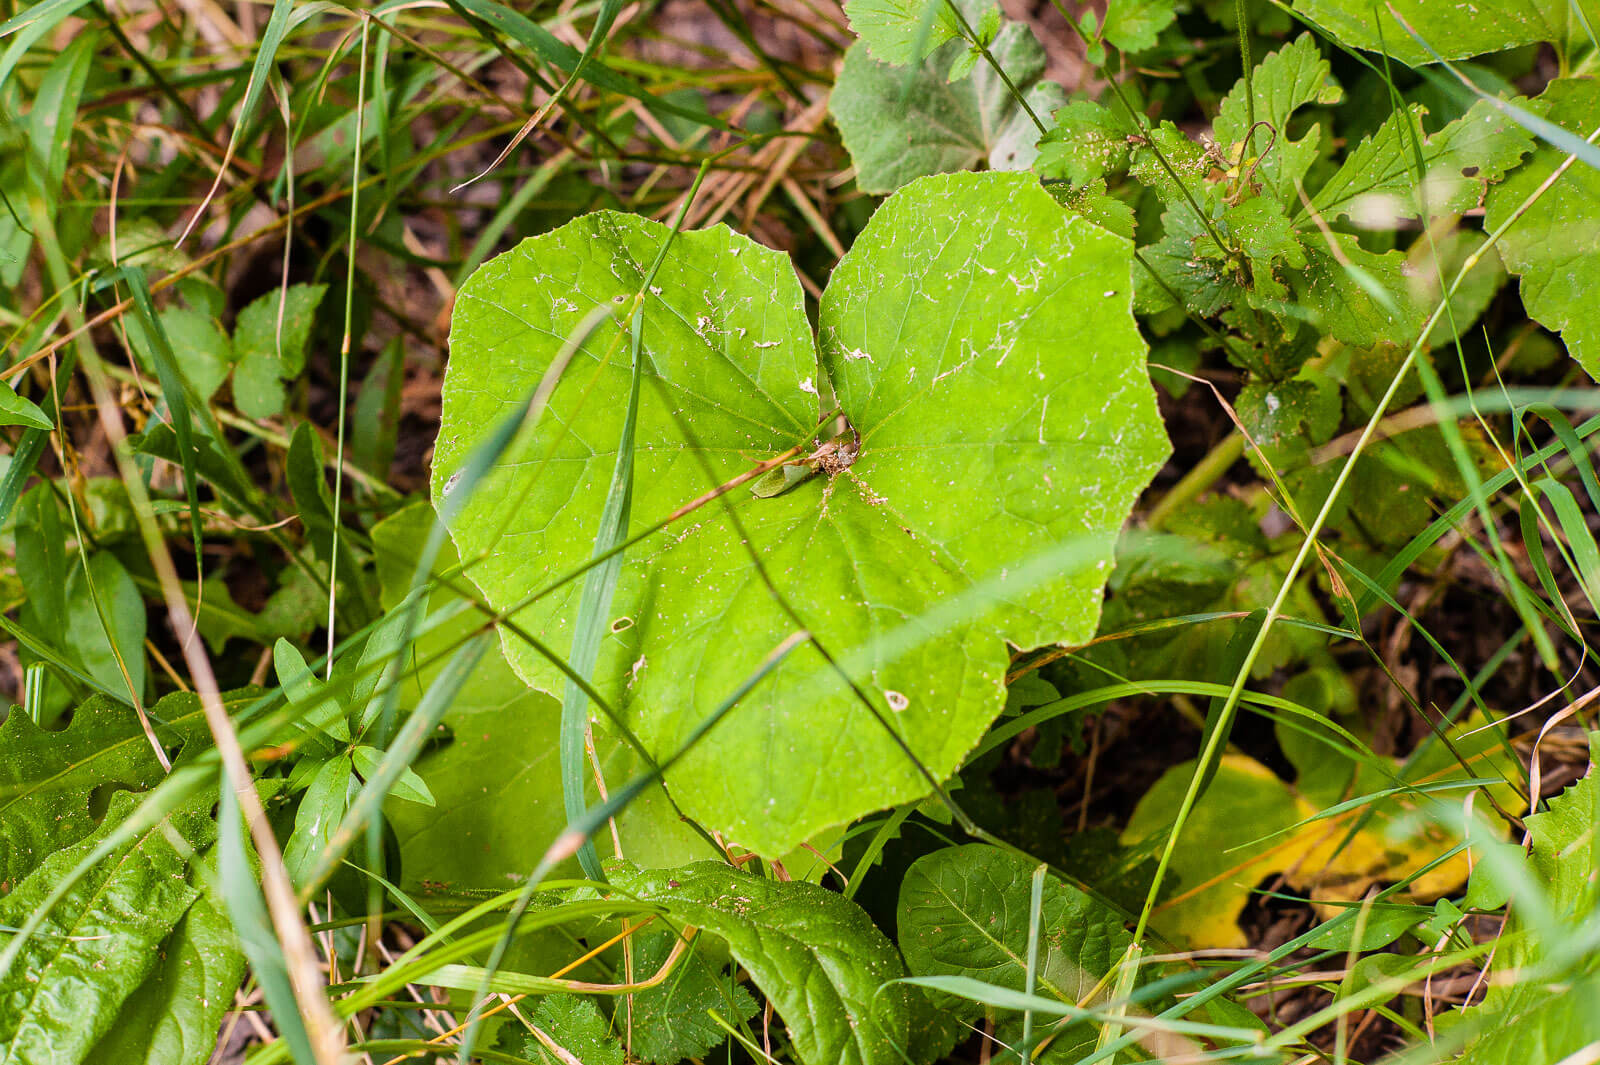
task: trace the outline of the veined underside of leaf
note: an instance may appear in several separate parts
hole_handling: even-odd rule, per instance
[[[854,465],[766,499],[739,488],[629,550],[594,681],[658,757],[664,757],[797,626],[756,572],[752,551],[803,625],[852,666],[849,677],[935,778],[950,774],[1002,707],[1008,642],[1026,647],[1093,636],[1114,534],[1167,452],[1130,307],[1130,245],[1061,209],[1029,176],[955,174],[920,180],[886,202],[839,265],[821,302],[819,359],[794,273],[786,258],[724,228],[684,234],[675,241],[643,303],[646,369],[636,436],[635,531],[796,444],[810,448],[834,434],[818,421],[821,368],[862,441]],[[921,771],[817,651],[797,651],[666,777],[684,812],[756,851],[776,856],[825,828],[929,790]],[[602,212],[530,241],[485,265],[463,288],[455,315],[434,478],[436,501],[479,435],[526,395],[574,327],[595,305],[628,303],[668,231],[640,218]],[[608,483],[630,374],[618,329],[605,327],[584,345],[550,400],[550,417],[520,442],[450,528],[471,576],[496,608],[511,609],[584,564]],[[571,581],[516,612],[516,621],[560,654],[570,647],[581,581]],[[550,691],[562,676],[537,650],[506,634],[506,657],[528,682]],[[1023,566],[1052,551],[1067,552],[1042,580]],[[965,592],[966,608],[927,617]]]

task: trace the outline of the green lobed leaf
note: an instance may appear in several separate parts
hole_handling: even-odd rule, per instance
[[[624,1065],[624,1048],[593,999],[577,995],[555,994],[542,997],[530,1019],[533,1025],[572,1058],[558,1058],[540,1038],[530,1035],[526,1040],[526,1051],[532,1061],[544,1065],[566,1065],[572,1059],[587,1065]]]
[[[764,879],[709,860],[671,871],[644,871],[622,863],[611,872],[612,883],[629,895],[665,905],[671,917],[725,941],[734,959],[743,967],[783,1018],[801,1065],[900,1065],[910,1023],[910,994],[902,985],[883,986],[906,974],[897,951],[858,906],[838,894],[807,882]]]
[[[1100,26],[1103,38],[1125,52],[1140,52],[1154,47],[1158,34],[1175,20],[1177,13],[1175,0],[1109,0]]]
[[[1322,125],[1310,124],[1298,139],[1290,135],[1290,120],[1299,109],[1313,105],[1327,105],[1339,102],[1343,95],[1312,34],[1303,33],[1288,45],[1266,56],[1254,69],[1249,85],[1242,77],[1223,100],[1213,127],[1214,138],[1224,155],[1281,204],[1298,205],[1297,187],[1318,155]],[[1254,119],[1258,126],[1250,136],[1249,151],[1244,152],[1245,135],[1250,134],[1251,100],[1254,96]]]
[[[901,883],[896,920],[900,947],[913,976],[963,976],[1018,992],[1025,991],[1031,916],[1031,881],[1036,865],[1019,856],[985,844],[970,844],[938,850],[913,862]],[[1043,887],[1036,994],[1083,1006],[1132,941],[1117,913],[1054,876],[1047,876]],[[1070,1060],[1070,1049],[1091,1050],[1096,1032],[1072,1028],[1052,1044]],[[940,995],[938,1000],[970,1023],[982,1020],[983,1006],[969,1000]]]
[[[848,0],[845,7],[851,30],[866,44],[877,61],[896,66],[905,66],[924,60],[942,45],[961,36],[960,25],[947,7],[947,0]]]
[[[206,1065],[216,1048],[218,1031],[245,973],[245,960],[217,889],[214,845],[200,861],[197,885],[202,890],[175,929],[160,946],[156,967],[124,1002],[113,1024],[92,1050],[86,1061],[134,1065]]]
[[[0,1065],[78,1065],[114,1022],[123,1003],[158,965],[157,949],[200,893],[184,877],[190,849],[205,845],[216,833],[210,817],[191,810],[176,812],[143,832],[125,849],[99,863],[57,903],[0,984]],[[135,799],[119,792],[104,823],[94,835],[51,856],[0,902],[0,926],[20,926],[62,877],[134,808]]]
[[[1521,278],[1521,299],[1529,315],[1549,329],[1560,333],[1570,354],[1590,376],[1600,380],[1600,172],[1579,160],[1535,201],[1499,241],[1500,254],[1510,270]],[[1524,164],[1488,193],[1484,226],[1491,231],[1504,224],[1532,193],[1547,181],[1567,156],[1560,150],[1543,143]],[[1580,137],[1588,137],[1600,123],[1600,79],[1585,77],[1553,80],[1538,100],[1547,107],[1546,119]]]
[[[1081,186],[1126,168],[1129,162],[1130,146],[1137,137],[1136,129],[1120,114],[1092,100],[1072,100],[1056,111],[1051,129],[1039,140],[1035,170],[1045,177],[1063,177],[1074,186]]]
[[[58,732],[43,731],[23,712],[13,710],[0,727],[0,867],[0,891],[14,888],[19,880],[55,852],[78,842],[94,830],[89,798],[96,789],[109,784],[138,792],[156,785],[164,774],[131,707],[97,694],[78,707],[67,726]],[[171,753],[192,738],[207,735],[199,698],[189,693],[173,693],[147,709],[158,737]]]
[[[626,1008],[619,1003],[616,1015],[619,1028],[625,1015],[631,1027],[631,1048],[637,1057],[654,1065],[674,1065],[686,1058],[702,1058],[726,1040],[726,1031],[709,1015],[713,1010],[727,1022],[736,1025],[750,1020],[759,1008],[754,998],[724,970],[711,965],[702,951],[692,950],[679,961],[663,984],[631,995]],[[645,976],[655,973],[666,961],[677,938],[670,934],[646,934],[635,936],[635,973]]]
[[[912,72],[873,59],[864,40],[849,48],[829,103],[857,172],[857,186],[874,195],[891,192],[918,177],[985,166],[995,170],[1027,170],[1036,158],[1040,130],[987,60],[978,62],[970,77],[951,81],[952,65],[969,53],[962,42],[949,42]],[[1029,27],[1010,21],[988,47],[991,54],[1042,122],[1066,100],[1060,85],[1042,79],[1046,55]]]
[[[852,466],[763,500],[742,489],[629,550],[594,680],[658,758],[664,758],[797,627],[756,577],[747,552],[755,550],[802,624],[844,655],[850,677],[936,779],[950,774],[1003,705],[1007,646],[1086,641],[1094,632],[1113,533],[1167,453],[1129,304],[1129,244],[1065,212],[1027,175],[963,174],[922,179],[887,200],[837,268],[820,306],[821,365],[863,443]],[[635,516],[645,528],[717,485],[817,435],[818,360],[788,260],[722,228],[680,235],[667,255],[643,309],[649,362],[637,433]],[[797,650],[667,775],[667,785],[687,815],[764,855],[778,856],[825,827],[928,792],[928,781],[819,654]],[[437,500],[479,435],[529,394],[568,333],[591,307],[630,300],[667,231],[641,218],[600,213],[534,239],[483,267],[464,288],[456,310],[433,484]],[[607,486],[628,374],[605,326],[583,346],[549,401],[551,412],[465,505],[450,530],[490,604],[506,610],[588,561],[585,545]],[[515,614],[516,622],[561,654],[569,647],[580,582],[570,581]],[[563,678],[538,652],[503,634],[507,659],[531,684],[549,691]],[[1071,549],[1048,579],[1021,576],[1029,559]]]
[[[1397,219],[1420,217],[1415,162],[1420,151],[1423,169],[1421,195],[1431,216],[1459,214],[1478,206],[1487,184],[1497,181],[1534,147],[1534,136],[1489,100],[1480,100],[1463,116],[1430,135],[1422,136],[1424,107],[1414,104],[1394,113],[1375,132],[1361,141],[1312,199],[1312,208],[1329,221],[1345,215],[1374,228],[1391,228]]]
[[[1426,318],[1425,310],[1416,303],[1404,253],[1395,250],[1379,253],[1362,248],[1356,235],[1344,233],[1313,233],[1305,235],[1306,268],[1289,272],[1291,290],[1318,330],[1354,347],[1365,348],[1383,342],[1405,347],[1415,338]]]
[[[1561,44],[1584,37],[1582,22],[1572,8],[1586,4],[1586,0],[1495,0],[1491,3],[1439,2],[1432,0],[1390,0],[1376,5],[1367,0],[1294,0],[1293,5],[1299,15],[1323,27],[1330,35],[1346,45],[1383,53],[1407,65],[1422,65],[1442,59],[1462,59],[1545,41]],[[1586,14],[1590,25],[1596,25],[1596,12]]]

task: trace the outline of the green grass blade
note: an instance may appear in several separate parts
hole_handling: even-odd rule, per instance
[[[294,7],[294,0],[274,0],[273,8],[259,40],[243,100],[214,180],[202,201],[195,209],[177,241],[180,246],[205,213],[216,193],[237,149],[241,131],[246,127],[266,85],[267,80],[276,61],[279,48],[289,28],[290,15]]]
[[[613,550],[627,541],[632,502],[634,442],[641,383],[642,314],[634,313],[631,325],[631,380],[628,405],[618,445],[617,458],[595,541],[594,555],[605,560],[586,574],[568,664],[587,681],[591,676],[608,626],[606,620],[624,560],[624,552]],[[563,694],[560,739],[560,759],[565,809],[569,821],[576,822],[585,814],[584,757],[588,732],[588,696],[570,677]],[[605,880],[593,842],[585,840],[577,855],[586,875],[595,880]]]
[[[251,970],[272,1013],[274,1025],[298,1065],[316,1065],[311,1040],[298,1010],[287,964],[273,930],[244,842],[245,834],[237,799],[225,783],[220,789],[219,834],[219,864],[221,892],[242,947],[251,964]]]

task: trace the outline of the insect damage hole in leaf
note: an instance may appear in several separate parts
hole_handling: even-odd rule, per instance
[[[847,660],[851,681],[881,706],[896,692],[892,738],[815,650],[796,652],[666,776],[684,813],[769,857],[865,812],[927,794],[927,780],[898,747],[902,740],[935,778],[949,775],[1003,706],[1008,647],[1084,641],[1094,635],[1114,535],[1168,452],[1130,305],[1130,244],[1065,212],[1029,176],[991,173],[926,177],[885,201],[836,270],[822,299],[815,344],[788,259],[722,227],[678,236],[643,303],[647,376],[636,425],[635,530],[649,527],[710,488],[817,437],[814,375],[820,362],[861,445],[849,466],[766,497],[741,491],[691,513],[628,551],[613,608],[638,624],[603,644],[593,681],[658,757],[667,756],[794,626],[751,565],[751,549],[807,627]],[[590,214],[490,261],[463,287],[455,315],[433,479],[436,499],[486,428],[520,402],[591,307],[636,293],[668,230],[635,216]],[[496,609],[514,608],[586,562],[621,431],[630,371],[604,329],[585,343],[550,398],[550,416],[517,444],[450,526],[473,579]],[[569,581],[516,611],[517,624],[560,653],[571,645],[581,581]],[[506,657],[527,682],[550,691],[563,675],[529,645],[507,637]],[[1039,577],[1039,558],[1067,547],[1072,558]]]

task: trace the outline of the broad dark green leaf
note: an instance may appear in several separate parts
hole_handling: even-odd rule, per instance
[[[801,1065],[899,1065],[908,1036],[911,997],[906,987],[885,984],[906,974],[897,951],[858,906],[836,893],[806,882],[769,880],[714,862],[704,862],[669,871],[643,871],[621,864],[612,872],[612,882],[625,893],[665,905],[673,918],[722,939],[786,1023]]]
[[[913,976],[963,976],[1019,992],[1025,990],[1031,917],[1031,879],[1037,864],[983,843],[944,848],[920,859],[909,868],[901,885],[896,919],[900,947]],[[1073,1005],[1088,1005],[1095,990],[1132,941],[1117,913],[1051,875],[1044,880],[1035,993]],[[1091,1046],[1096,1033],[1076,1027],[1056,1039],[1057,1053]],[[939,995],[940,1003],[971,1023],[982,1019],[983,1007],[968,1000]]]
[[[157,968],[158,948],[200,893],[186,878],[189,849],[203,846],[215,837],[215,823],[203,812],[178,811],[143,832],[126,848],[96,865],[54,908],[0,984],[0,1065],[76,1065],[88,1062],[87,1053],[111,1027],[124,1000]],[[0,925],[14,927],[24,922],[61,876],[134,808],[134,798],[119,792],[100,831],[75,846],[52,855],[0,902]]]
[[[157,966],[125,1001],[112,1026],[90,1052],[87,1062],[121,1065],[206,1065],[216,1048],[218,1031],[245,973],[245,960],[221,899],[215,895],[216,862],[214,845],[192,882],[201,892],[177,926],[159,948]]]
[[[0,728],[0,867],[0,889],[12,887],[51,854],[78,842],[94,829],[89,796],[99,787],[110,785],[137,791],[152,787],[164,775],[131,707],[102,696],[94,696],[77,708],[69,724],[59,732],[46,732],[20,711],[9,712]],[[176,753],[184,742],[207,733],[198,697],[178,692],[155,703],[148,711],[157,734],[169,752]]]

